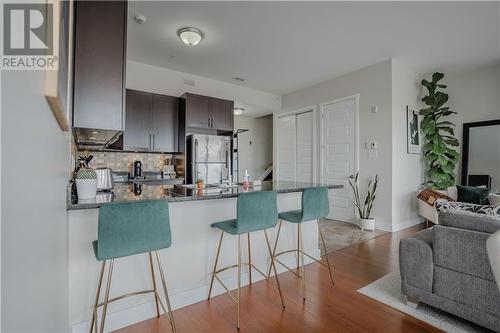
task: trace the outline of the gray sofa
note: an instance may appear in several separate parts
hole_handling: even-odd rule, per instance
[[[425,303],[500,333],[500,294],[488,258],[486,247],[486,240],[493,233],[500,229],[500,219],[496,217],[466,212],[446,212],[439,215],[440,224],[401,240],[399,252],[400,268],[402,283],[402,293],[406,297],[408,304],[415,306],[420,302]]]

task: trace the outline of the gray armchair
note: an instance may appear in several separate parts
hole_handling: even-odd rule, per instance
[[[402,281],[402,292],[411,306],[422,302],[493,330],[500,332],[500,292],[498,288],[490,265],[486,248],[486,241],[492,234],[500,229],[500,219],[490,216],[465,212],[449,212],[439,214],[440,224],[401,240],[400,247],[400,269]]]
[[[496,279],[497,285],[500,290],[500,230],[488,238],[487,243],[487,248],[488,254],[490,261],[491,266]]]

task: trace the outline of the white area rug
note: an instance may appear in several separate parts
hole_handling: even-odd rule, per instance
[[[401,286],[401,280],[399,272],[392,272],[358,290],[358,292],[389,306],[442,330],[449,333],[493,332],[484,328],[432,307],[420,303],[417,309],[408,306],[402,301]]]

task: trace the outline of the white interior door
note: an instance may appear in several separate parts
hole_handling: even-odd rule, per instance
[[[277,132],[278,140],[278,180],[283,181],[296,181],[296,117],[294,114],[289,116],[283,116],[278,118],[278,128]]]
[[[307,112],[296,115],[297,150],[296,167],[296,178],[297,182],[313,183],[313,152],[314,136],[313,129],[314,125],[313,123],[314,119],[312,110]]]
[[[333,102],[322,105],[322,180],[325,185],[334,184],[343,184],[345,188],[341,190],[329,191],[330,200],[330,218],[342,221],[349,222],[355,221],[355,213],[352,194],[346,178],[356,172],[357,144],[356,135],[357,101],[355,97],[337,102]]]

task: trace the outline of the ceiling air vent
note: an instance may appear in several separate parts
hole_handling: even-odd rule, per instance
[[[184,79],[184,84],[190,86],[194,87],[195,86],[195,82],[194,80]]]

